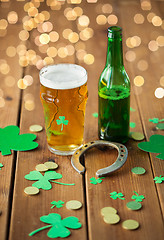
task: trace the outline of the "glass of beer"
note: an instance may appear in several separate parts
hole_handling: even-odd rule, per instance
[[[83,144],[83,140],[85,109],[88,96],[87,85],[87,74],[86,70],[82,67],[78,65],[74,64],[58,64],[47,66],[41,69],[40,74],[40,98],[43,106],[45,122],[45,126],[48,145],[49,150],[54,153],[60,155],[71,155]]]

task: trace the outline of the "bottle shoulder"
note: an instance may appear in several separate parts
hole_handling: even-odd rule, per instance
[[[102,72],[99,79],[99,88],[101,88],[105,86],[111,88],[112,88],[112,86],[120,85],[130,89],[130,80],[126,71],[123,65],[119,68],[115,67],[105,66],[105,67]]]

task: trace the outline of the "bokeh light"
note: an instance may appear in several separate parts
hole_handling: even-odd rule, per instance
[[[134,78],[134,82],[135,86],[140,87],[144,84],[144,78],[141,76],[137,76]]]
[[[111,15],[108,16],[107,20],[110,25],[116,25],[118,21],[118,19],[116,15],[111,14]]]
[[[87,27],[89,25],[90,21],[88,16],[84,15],[83,15],[79,17],[78,20],[79,25],[83,27]]]
[[[89,65],[93,64],[94,62],[94,56],[91,54],[86,54],[84,57],[84,62]]]
[[[98,15],[96,19],[97,24],[102,25],[106,24],[107,23],[107,19],[106,16],[101,14],[102,15]]]
[[[10,46],[8,47],[7,47],[6,51],[6,55],[9,57],[14,57],[16,54],[16,48],[14,46]]]
[[[135,61],[136,57],[136,55],[134,51],[129,50],[129,51],[126,52],[125,57],[127,61],[131,62]]]
[[[11,87],[13,87],[14,86],[16,81],[14,77],[12,76],[7,76],[7,78],[6,76],[4,80],[6,85],[6,86]]]
[[[23,79],[19,79],[17,83],[18,88],[21,89],[26,89],[27,87],[27,85],[25,85]]]
[[[151,10],[151,3],[152,2],[145,0],[141,2],[141,6],[142,10]]]
[[[155,40],[151,40],[148,44],[148,47],[150,51],[154,51],[153,52],[158,50],[158,45],[156,41]]]
[[[78,33],[74,32],[71,32],[68,37],[68,39],[71,43],[75,43],[79,40],[79,36]]]
[[[25,102],[25,106],[24,104],[26,110],[31,111],[33,111],[35,109],[35,105],[34,100],[26,100]]]
[[[27,86],[28,86],[32,85],[33,81],[33,77],[30,75],[25,75],[23,79],[23,83]]]
[[[5,30],[7,28],[8,24],[7,20],[3,19],[1,19],[0,22],[0,30]]]
[[[55,31],[53,31],[49,33],[49,37],[51,42],[57,42],[59,39],[59,34]]]
[[[14,11],[12,11],[8,13],[7,18],[7,19],[10,24],[14,24],[17,23],[18,19],[18,14]]]
[[[0,97],[0,108],[3,108],[5,105],[5,101],[3,97]]]
[[[164,89],[160,87],[156,89],[154,93],[156,98],[159,98],[160,99],[164,97]]]
[[[162,24],[162,19],[158,16],[154,16],[152,19],[152,24],[155,26],[161,26]]]
[[[136,13],[138,14],[135,14],[134,18],[134,22],[137,24],[143,24],[144,22],[144,16],[142,14]]]
[[[157,43],[159,47],[163,47],[164,45],[164,36],[158,36],[156,40]]]
[[[148,62],[145,60],[140,60],[137,64],[138,69],[141,71],[146,71],[148,68]]]
[[[156,16],[156,14],[152,12],[150,12],[147,16],[148,23],[149,21],[151,23],[154,16]]]
[[[47,55],[50,57],[56,57],[58,52],[56,48],[54,47],[49,47],[47,50]]]
[[[113,9],[112,5],[107,3],[108,4],[104,4],[102,7],[102,12],[108,14],[112,13]]]

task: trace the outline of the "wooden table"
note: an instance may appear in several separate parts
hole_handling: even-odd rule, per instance
[[[163,226],[164,202],[164,183],[156,184],[153,179],[156,176],[164,175],[164,162],[156,158],[156,154],[144,152],[138,148],[138,142],[130,139],[126,145],[129,153],[126,164],[118,171],[105,178],[101,184],[94,185],[90,183],[90,178],[95,176],[97,170],[111,164],[117,158],[117,152],[113,150],[103,152],[97,149],[89,151],[85,156],[85,163],[86,171],[85,175],[79,175],[72,167],[70,161],[71,157],[63,157],[52,154],[47,147],[45,129],[41,132],[36,134],[39,147],[35,150],[24,152],[14,152],[7,156],[0,155],[0,161],[4,166],[0,172],[0,209],[2,213],[0,217],[0,240],[48,239],[46,229],[32,237],[27,236],[31,231],[46,225],[40,221],[40,217],[52,213],[58,213],[64,218],[70,216],[77,216],[82,224],[82,228],[78,230],[71,230],[70,238],[75,240],[86,239],[95,240],[120,239],[127,239],[162,240],[164,236]],[[89,98],[87,104],[85,127],[85,142],[98,139],[97,130],[97,120],[92,114],[98,111],[97,96],[98,79],[105,63],[107,43],[107,28],[111,25],[107,23],[102,25],[96,23],[96,17],[101,14],[107,17],[111,14],[117,15],[118,25],[123,28],[124,50],[124,61],[126,69],[131,80],[131,105],[136,111],[131,113],[131,122],[136,122],[136,127],[130,130],[144,133],[147,142],[152,134],[163,134],[163,131],[155,130],[155,124],[149,122],[149,118],[164,118],[164,100],[154,96],[155,90],[160,87],[160,79],[164,74],[163,66],[164,58],[163,46],[157,46],[158,50],[153,51],[148,48],[149,42],[157,39],[157,37],[163,35],[164,23],[160,26],[154,26],[150,21],[151,11],[163,19],[164,13],[164,1],[153,0],[145,1],[147,5],[140,1],[116,0],[88,1],[84,0],[79,4],[72,4],[66,1],[53,7],[47,6],[53,1],[41,1],[38,11],[48,11],[51,16],[49,21],[53,24],[53,31],[59,32],[59,41],[48,44],[58,49],[69,44],[78,48],[77,43],[71,43],[62,36],[63,30],[68,28],[75,32],[79,33],[80,29],[77,25],[77,20],[68,21],[64,14],[65,9],[79,7],[83,9],[83,14],[89,17],[90,22],[88,27],[93,29],[93,37],[85,41],[79,40],[84,43],[80,48],[85,48],[84,54],[93,54],[95,63],[89,64],[84,63],[76,52],[72,55],[61,58],[60,55],[53,58],[54,64],[63,62],[80,64],[88,70],[88,84]],[[33,39],[40,34],[37,30],[28,28],[29,36],[28,40],[20,41],[19,34],[23,29],[22,21],[28,20],[27,4],[24,12],[24,6],[27,1],[15,1],[1,2],[0,9],[1,19],[7,19],[8,13],[15,10],[18,14],[18,21],[14,24],[9,23],[5,34],[5,29],[1,28],[0,48],[1,52],[0,67],[1,71],[0,90],[0,128],[10,125],[16,125],[20,127],[21,134],[29,132],[29,125],[38,124],[44,126],[43,112],[39,97],[39,69],[25,59],[22,67],[20,45],[26,45],[26,51],[33,50],[43,59],[47,56],[44,49],[38,47]],[[49,158],[53,158],[59,165],[58,172],[63,175],[62,181],[68,183],[75,183],[75,186],[63,186],[54,183],[52,189],[47,191],[43,190],[36,196],[27,196],[24,192],[24,188],[31,185],[30,181],[26,180],[24,176],[35,169],[35,165],[46,162]],[[99,210],[106,206],[111,206],[117,209],[121,219],[120,223],[113,225],[105,224]],[[51,202],[61,200],[65,202],[73,199],[81,201],[84,207],[76,211],[66,209],[65,205],[59,209],[55,208],[51,209]],[[130,201],[134,191],[145,196],[142,209],[138,211],[129,211],[125,204]],[[128,218],[136,220],[141,224],[138,230],[128,231],[122,228],[122,222]],[[33,84],[25,89],[18,88],[17,81],[26,75],[31,75],[34,79]],[[126,45],[126,38],[139,35],[141,42],[139,46],[130,48]],[[136,166],[140,166],[146,168],[146,173],[142,176],[136,176],[131,173],[131,169]],[[125,200],[109,198],[112,191],[121,192],[125,195]],[[134,77],[140,75],[145,79],[143,86],[137,87],[134,83]],[[17,49],[17,53],[11,57],[7,56],[6,50],[10,45]],[[110,13],[110,6],[107,13],[103,13],[103,4],[111,4],[114,10]],[[139,13],[143,15],[139,19],[140,24],[134,23],[134,16]],[[126,54],[129,50],[134,58],[129,62]],[[11,71],[3,70],[2,63],[7,63]],[[139,60],[145,60],[149,67],[143,71],[143,63]],[[11,76],[16,80],[9,81],[6,76]],[[144,10],[144,6],[148,6],[148,10]],[[37,8],[40,3],[35,3]]]

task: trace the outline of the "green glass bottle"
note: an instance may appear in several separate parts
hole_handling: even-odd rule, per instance
[[[106,140],[116,142],[124,143],[128,140],[129,130],[130,106],[130,81],[123,64],[122,38],[122,29],[117,26],[113,26],[108,28],[108,45],[106,65],[100,77],[98,89],[99,101],[99,117],[98,121],[99,133],[99,139]]]

